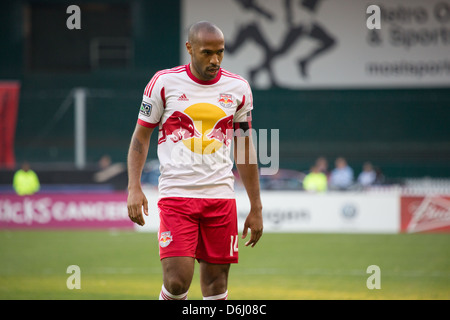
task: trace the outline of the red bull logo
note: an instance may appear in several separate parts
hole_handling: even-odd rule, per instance
[[[233,115],[228,116],[222,109],[215,105],[206,103],[198,103],[186,108],[184,112],[176,111],[161,125],[160,134],[158,144],[168,141],[177,142],[181,141],[184,145],[194,153],[203,154],[211,154],[217,151],[224,145],[229,147],[233,134]]]
[[[174,164],[187,165],[204,161],[230,161],[230,147],[234,134],[234,115],[228,115],[223,109],[216,105],[207,103],[195,103],[184,110],[175,112],[161,124],[158,143],[174,143],[170,156]],[[256,151],[246,155],[246,151],[238,153],[235,159],[236,163],[246,163],[255,164],[259,161],[263,164],[268,166],[261,167],[260,175],[273,175],[277,173],[279,168],[279,129],[270,129],[270,150],[268,144],[268,129],[261,129],[257,132],[252,128],[242,137],[251,136]],[[236,149],[245,150],[245,139],[240,139],[237,134]],[[160,239],[160,243],[169,244],[172,240],[169,232],[168,237]],[[251,116],[250,111],[247,115],[248,121]],[[207,158],[203,155],[212,155]]]
[[[220,94],[218,101],[222,107],[231,107],[233,102],[233,98],[231,94]]]
[[[223,143],[227,146],[229,146],[233,135],[233,115],[232,115],[219,119],[211,130],[206,136],[209,139],[215,139]]]
[[[161,247],[167,247],[173,240],[173,238],[170,231],[166,231],[168,232],[162,232],[159,238],[159,243]]]
[[[157,144],[159,144],[166,141],[168,137],[174,142],[194,137],[201,137],[200,133],[195,127],[194,122],[191,117],[184,113],[177,111],[175,111],[162,125],[160,130],[161,134]]]

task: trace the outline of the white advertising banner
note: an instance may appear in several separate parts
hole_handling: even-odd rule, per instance
[[[374,193],[331,192],[324,194],[313,194],[297,191],[262,191],[261,195],[263,203],[264,232],[310,232],[339,233],[398,233],[400,229],[400,196],[395,193],[390,194]],[[157,206],[158,195],[155,189],[149,189],[145,191],[149,201],[149,216],[145,217],[146,223],[144,227],[135,226],[138,231],[158,231],[159,221]],[[239,232],[241,233],[247,215],[249,211],[249,201],[245,191],[236,191]]]
[[[400,229],[399,206],[399,196],[394,194],[347,193],[343,192],[320,194],[310,194],[305,192],[287,191],[262,192],[263,208],[264,230],[270,232],[323,232],[338,233],[342,232],[349,233],[398,233]],[[249,205],[245,194],[238,193],[237,198],[239,225],[242,226],[248,213]]]
[[[275,87],[295,89],[302,88],[337,88],[450,87],[450,0],[382,0],[372,1],[350,0],[182,0],[181,17],[181,64],[191,61],[185,47],[188,27],[197,21],[206,20],[217,24],[225,33],[226,51],[222,66],[229,71],[239,74],[249,80],[255,89],[264,89]]]

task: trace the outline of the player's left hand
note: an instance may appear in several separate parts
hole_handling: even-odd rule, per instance
[[[249,227],[251,231],[250,239],[245,243],[245,246],[249,246],[254,247],[261,237],[263,232],[263,226],[262,209],[251,209],[249,214],[246,219],[243,230],[242,239],[246,238]]]

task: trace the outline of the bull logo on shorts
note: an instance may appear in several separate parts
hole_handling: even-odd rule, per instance
[[[167,247],[173,240],[173,238],[170,231],[166,231],[168,232],[162,232],[159,238],[159,243],[161,247]]]

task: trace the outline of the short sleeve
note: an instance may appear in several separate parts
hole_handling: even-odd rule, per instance
[[[163,81],[159,73],[156,73],[147,85],[144,90],[142,101],[140,107],[138,119],[138,123],[146,127],[156,127],[159,123],[164,110],[165,104],[165,97],[164,86]]]
[[[237,108],[234,118],[234,122],[236,123],[241,122],[251,122],[251,112],[253,108],[253,98],[251,89],[248,83],[246,82],[245,81],[246,86],[241,101],[239,101],[240,103]]]

